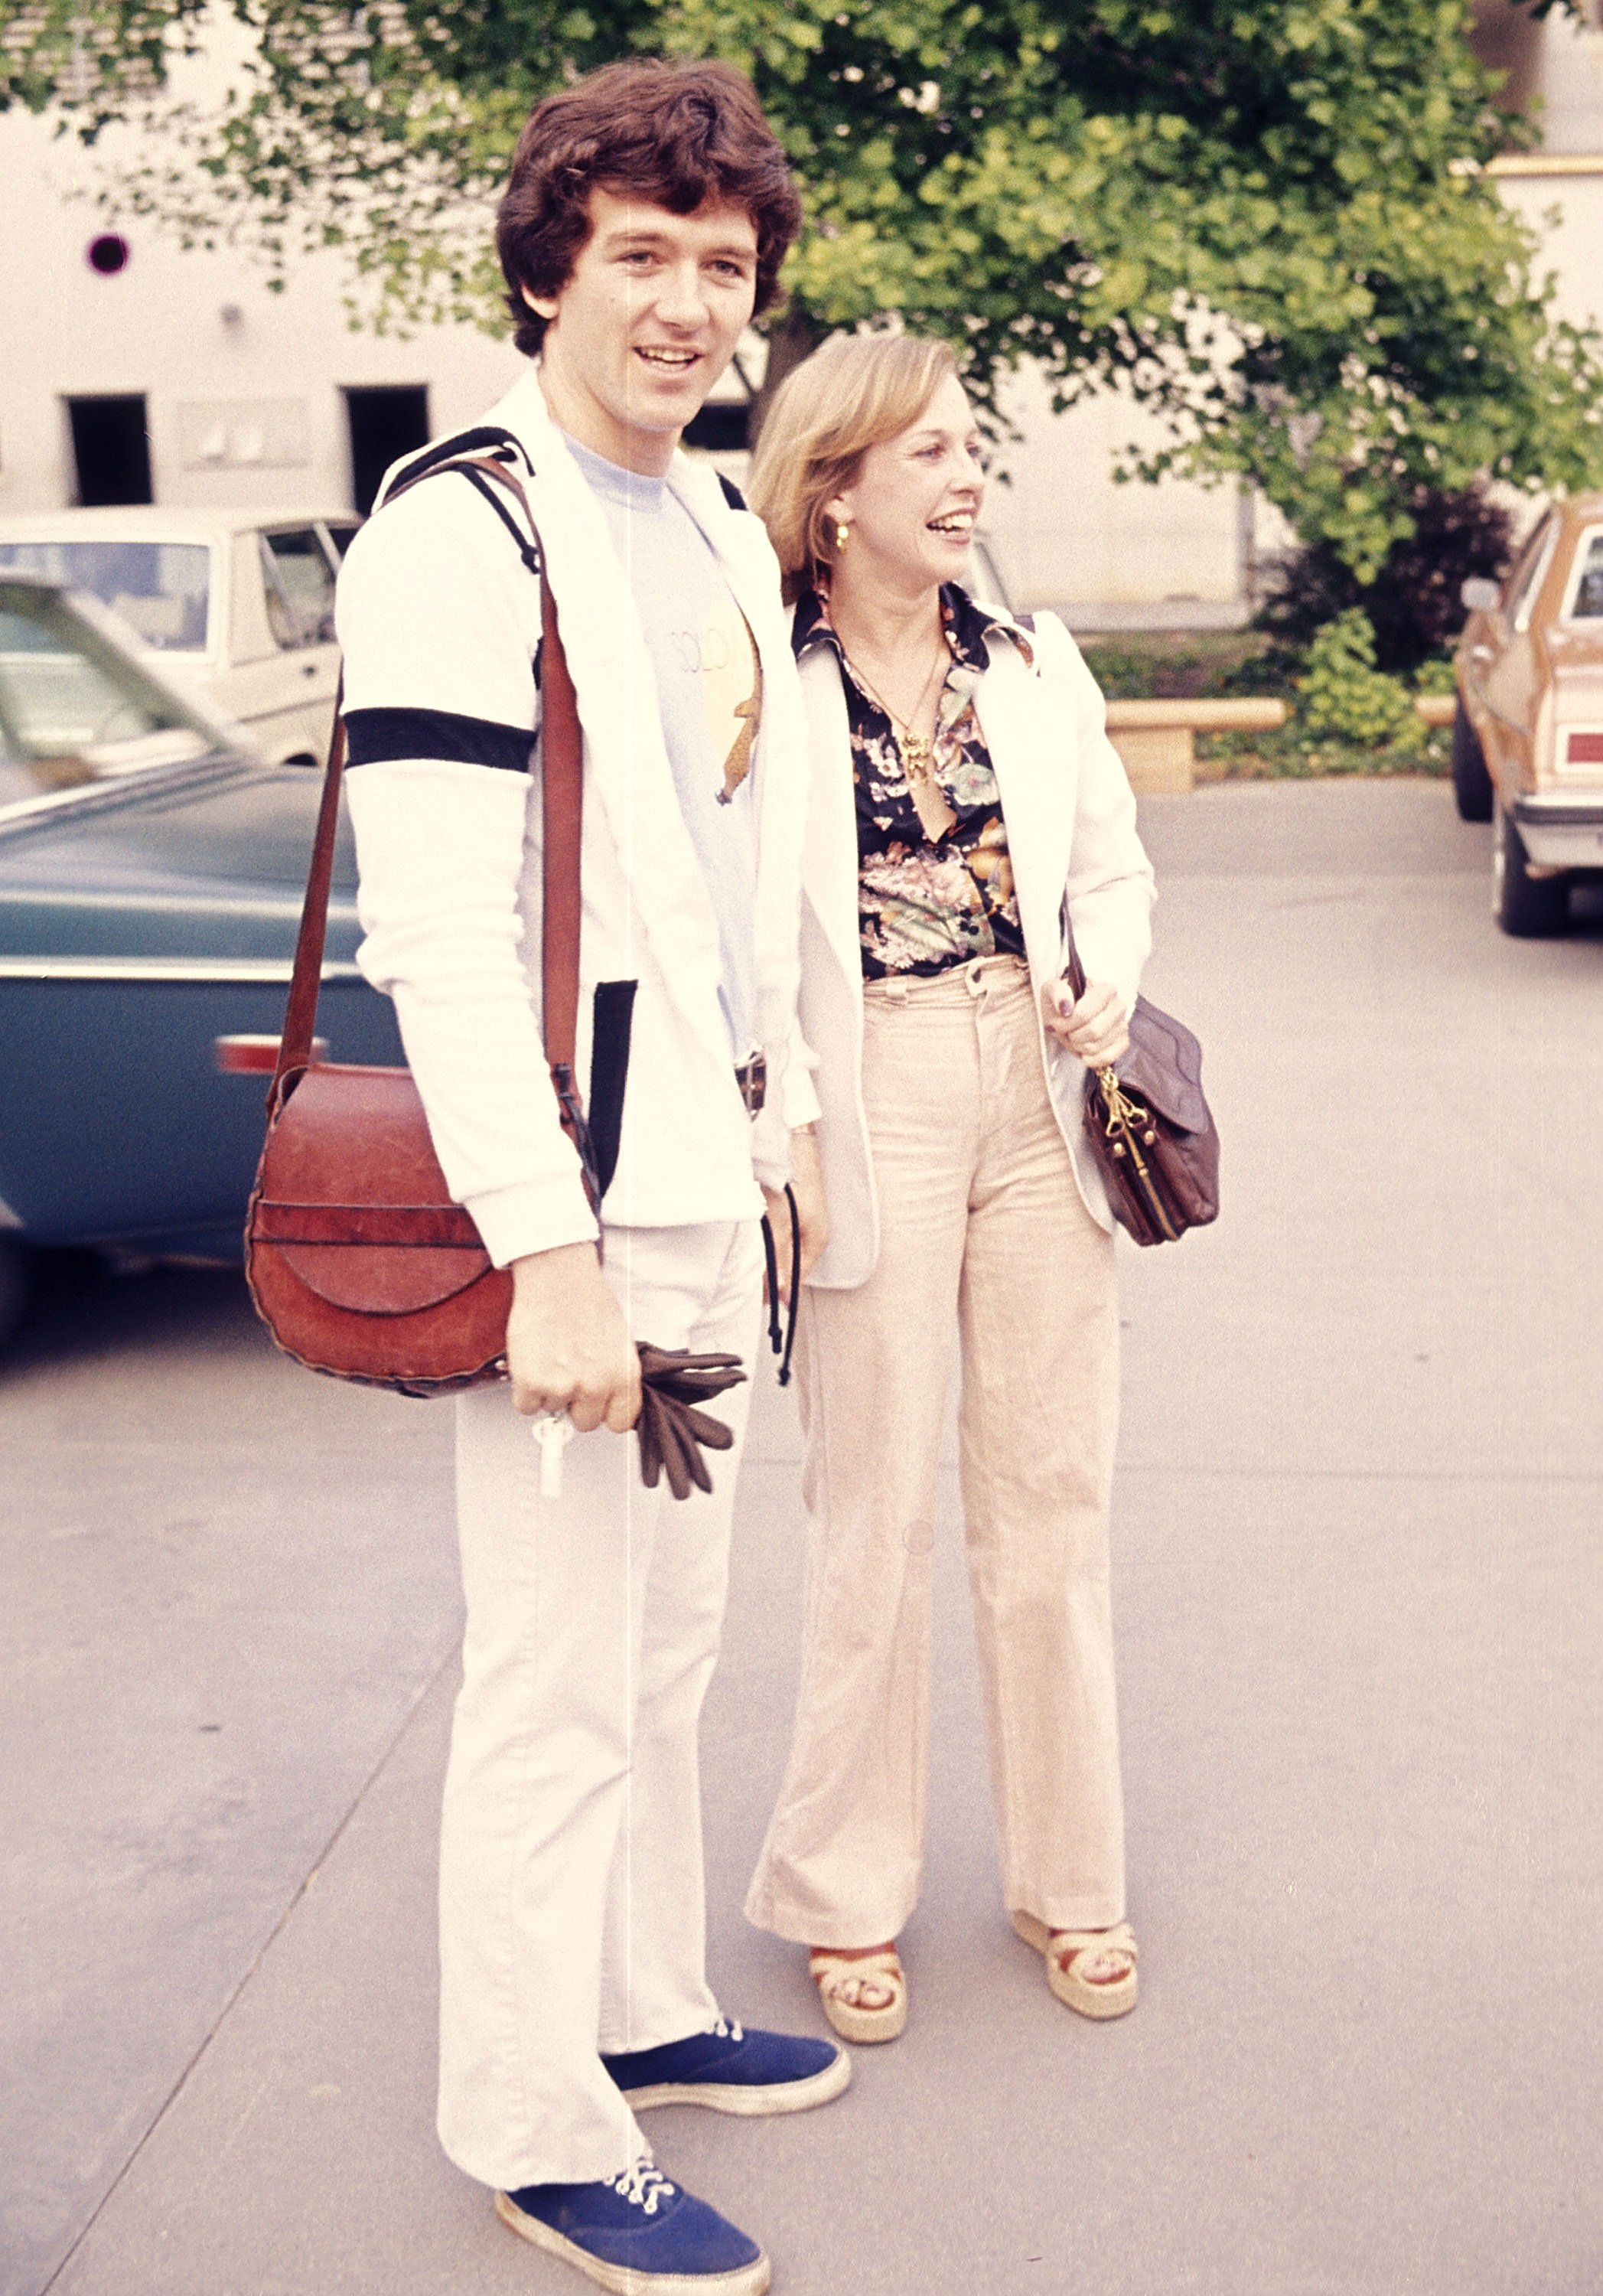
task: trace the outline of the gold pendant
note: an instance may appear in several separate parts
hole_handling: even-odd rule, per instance
[[[929,777],[933,763],[934,743],[929,738],[910,734],[902,738],[900,745],[905,778],[912,783],[923,782]]]

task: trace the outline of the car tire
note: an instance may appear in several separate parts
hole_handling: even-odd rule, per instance
[[[8,1344],[26,1312],[32,1289],[34,1268],[32,1252],[25,1246],[6,1236],[0,1236],[0,1350]]]
[[[1458,812],[1465,822],[1487,823],[1493,819],[1495,795],[1480,741],[1460,698],[1456,704],[1451,735],[1452,775]]]
[[[1517,938],[1549,938],[1562,934],[1567,928],[1569,910],[1569,877],[1538,877],[1532,875],[1524,843],[1511,817],[1501,805],[1496,808],[1493,853],[1493,914],[1503,931]]]

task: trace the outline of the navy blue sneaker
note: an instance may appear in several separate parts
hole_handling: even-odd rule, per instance
[[[742,2028],[738,2022],[720,2018],[712,2030],[651,2048],[602,2056],[602,2063],[634,2111],[674,2103],[696,2104],[734,2114],[765,2115],[805,2110],[833,2099],[849,2085],[852,2066],[847,2053],[832,2042]]]
[[[596,2183],[542,2185],[495,2195],[496,2214],[518,2235],[560,2258],[616,2296],[761,2296],[770,2286],[770,2262],[758,2245],[709,2207],[673,2185],[645,2159],[614,2179]]]

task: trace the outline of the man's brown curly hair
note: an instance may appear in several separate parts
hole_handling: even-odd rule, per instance
[[[786,159],[746,76],[731,64],[637,59],[609,65],[542,101],[523,127],[497,218],[497,245],[519,349],[533,357],[540,348],[548,321],[529,308],[522,291],[552,298],[566,284],[590,234],[589,193],[597,187],[688,216],[710,200],[746,209],[758,237],[755,313],[774,302],[780,267],[800,227],[802,205]]]

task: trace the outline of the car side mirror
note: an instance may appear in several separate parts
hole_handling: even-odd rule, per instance
[[[1462,604],[1469,612],[1495,611],[1501,599],[1501,586],[1496,581],[1485,577],[1469,577],[1463,581],[1460,593]]]

